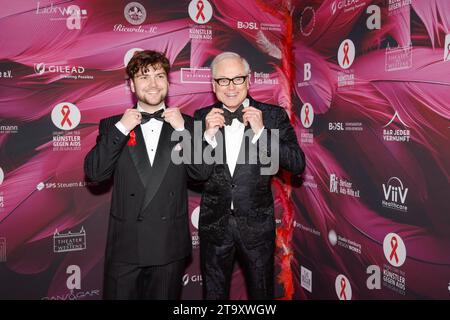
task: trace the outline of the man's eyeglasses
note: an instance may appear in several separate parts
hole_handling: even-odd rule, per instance
[[[248,76],[248,75],[244,76],[238,76],[231,79],[229,78],[218,78],[213,80],[220,86],[226,86],[230,85],[230,82],[233,82],[234,85],[239,85],[243,84]]]

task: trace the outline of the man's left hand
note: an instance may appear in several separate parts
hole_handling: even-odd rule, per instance
[[[184,129],[184,119],[179,109],[180,108],[166,108],[166,109],[163,114],[164,120],[170,124],[175,130],[180,130]]]
[[[243,109],[244,116],[243,114],[244,125],[247,125],[249,122],[254,134],[258,134],[263,127],[264,127],[262,114],[261,110],[255,108],[251,106],[247,107]]]

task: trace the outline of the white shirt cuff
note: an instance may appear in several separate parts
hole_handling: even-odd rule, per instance
[[[255,135],[254,136],[251,142],[253,143],[251,144],[255,144],[258,140],[263,132],[263,131],[265,127],[264,127]]]
[[[124,125],[119,121],[115,124],[115,125],[117,129],[121,132],[126,136],[130,133],[130,131],[126,129]]]
[[[217,142],[215,136],[212,137],[212,139],[207,136],[205,131],[204,135],[204,139],[208,142],[207,143],[212,146],[213,150],[217,145]]]

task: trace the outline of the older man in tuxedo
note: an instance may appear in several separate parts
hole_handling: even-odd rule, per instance
[[[213,165],[208,167],[210,174],[204,186],[201,200],[199,225],[201,265],[205,299],[228,299],[231,276],[236,256],[243,269],[250,299],[273,299],[275,232],[274,207],[271,189],[271,179],[278,169],[264,172],[263,158],[270,157],[282,167],[296,175],[302,173],[306,164],[304,154],[300,148],[294,131],[286,112],[280,107],[255,101],[248,94],[250,69],[247,61],[234,52],[225,52],[216,56],[211,65],[213,90],[218,100],[216,104],[196,111],[194,115],[195,120],[201,120],[205,128],[204,138],[217,153],[213,153],[215,161]],[[256,158],[251,155],[252,150],[256,152]],[[217,154],[223,149],[223,157]]]

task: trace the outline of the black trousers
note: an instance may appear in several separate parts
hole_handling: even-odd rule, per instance
[[[151,266],[141,266],[132,264],[113,262],[106,264],[104,278],[103,298],[109,300],[173,300],[180,299],[182,284],[182,279],[186,265],[186,259],[182,259],[165,265]]]
[[[247,249],[242,242],[235,217],[230,214],[226,232],[226,239],[220,246],[205,240],[200,239],[200,254],[204,295],[205,299],[210,300],[224,300],[229,299],[229,293],[234,262],[236,257],[243,270],[246,281],[248,296],[250,300],[270,300],[274,298],[274,241],[269,241],[255,248]]]

